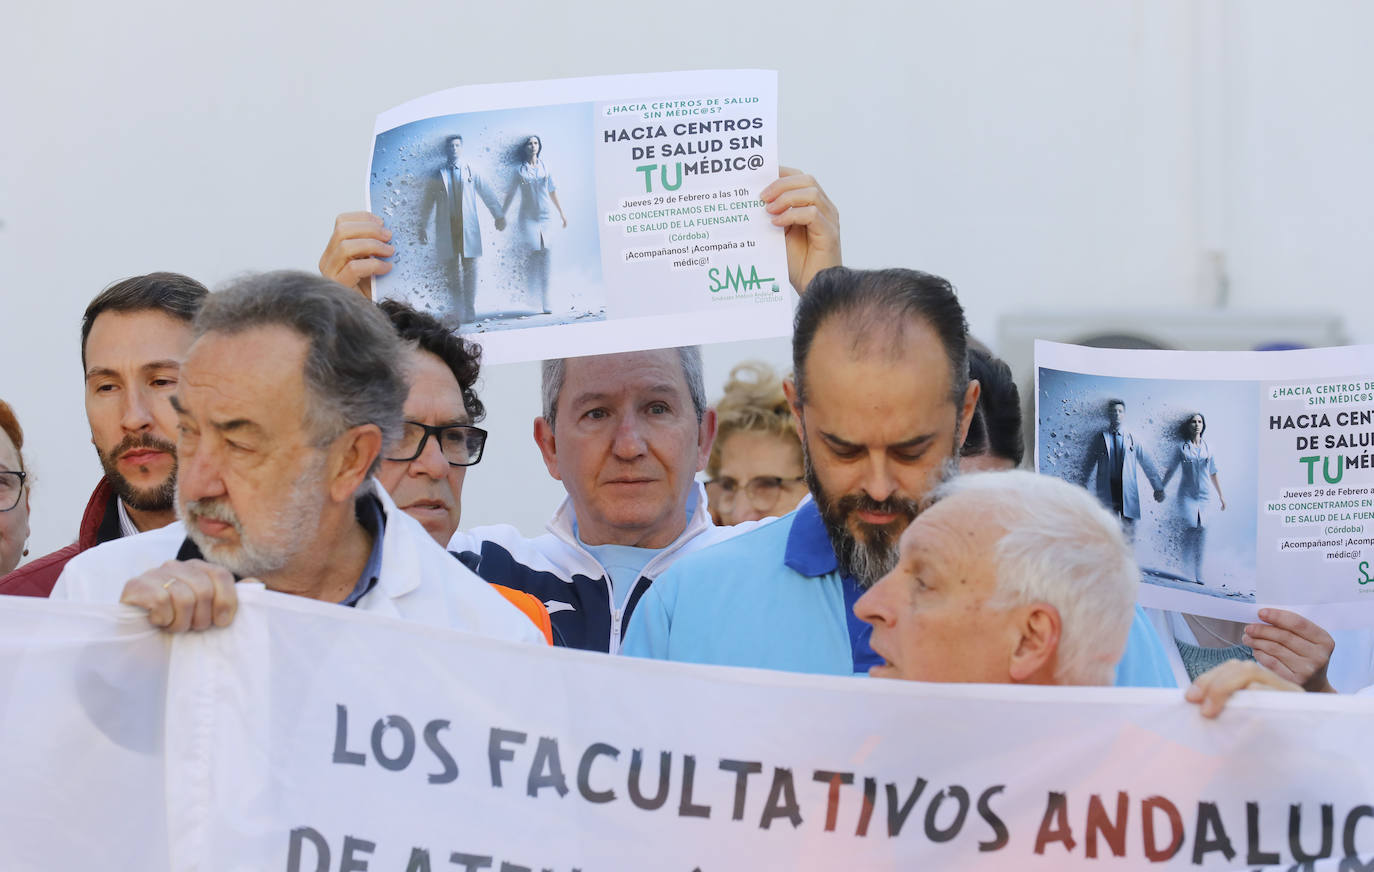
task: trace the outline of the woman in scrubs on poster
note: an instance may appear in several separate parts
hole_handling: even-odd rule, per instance
[[[1216,462],[1209,445],[1202,437],[1206,429],[1205,417],[1199,412],[1188,417],[1180,424],[1179,433],[1181,440],[1176,447],[1164,477],[1165,487],[1175,471],[1181,469],[1181,477],[1177,497],[1178,508],[1183,527],[1182,548],[1186,566],[1190,556],[1194,581],[1201,584],[1201,570],[1208,517],[1211,507],[1211,490],[1215,490],[1220,510],[1226,510],[1226,504],[1219,481]]]
[[[513,177],[502,208],[503,216],[518,191],[521,197],[515,221],[516,232],[526,252],[525,271],[528,292],[532,298],[537,293],[543,313],[551,313],[549,297],[550,245],[549,233],[552,211],[551,206],[556,209],[563,228],[567,227],[566,215],[558,199],[556,186],[553,177],[542,159],[542,140],[536,135],[530,135],[521,147],[523,159]]]

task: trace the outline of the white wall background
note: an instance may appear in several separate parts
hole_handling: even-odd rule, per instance
[[[69,541],[99,470],[84,421],[77,335],[80,312],[95,293],[114,279],[162,268],[184,272],[214,285],[241,271],[288,267],[313,269],[336,212],[358,207],[375,113],[417,95],[460,84],[671,69],[757,67],[780,70],[782,161],[815,173],[842,210],[846,261],[855,266],[912,265],[948,276],[961,290],[975,332],[991,339],[1001,314],[1037,306],[1210,305],[1217,300],[1219,262],[1229,278],[1230,305],[1340,308],[1355,341],[1374,342],[1374,263],[1368,254],[1374,234],[1374,114],[1369,113],[1374,5],[1353,0],[1295,5],[1268,0],[965,0],[945,3],[703,0],[686,5],[608,2],[368,2],[194,4],[128,0],[119,4],[31,2],[8,10],[0,72],[5,151],[0,166],[0,259],[8,275],[0,308],[0,395],[15,405],[31,440],[27,453],[38,475],[31,547],[37,555]],[[490,456],[468,476],[464,525],[507,520],[536,533],[562,493],[540,466],[529,432],[537,407],[536,364],[491,368],[485,376]],[[786,341],[709,348],[707,380],[719,386],[732,362],[751,355],[786,363]]]

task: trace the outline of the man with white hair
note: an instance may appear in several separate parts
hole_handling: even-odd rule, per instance
[[[534,624],[436,544],[416,520],[399,510],[373,477],[382,456],[397,442],[407,390],[400,339],[381,312],[355,294],[322,277],[282,271],[247,277],[209,298],[200,312],[172,402],[179,432],[176,507],[180,521],[159,530],[106,543],[71,559],[58,581],[52,598],[127,603],[147,610],[150,623],[175,632],[230,624],[237,605],[236,581],[253,580],[279,592],[503,639],[536,642],[543,640]]]
[[[855,603],[854,614],[873,626],[871,645],[883,662],[869,669],[870,676],[923,681],[1065,685],[1110,685],[1131,625],[1139,571],[1117,521],[1085,491],[1052,477],[1016,471],[963,475],[936,489],[933,502],[901,535],[897,564]]]

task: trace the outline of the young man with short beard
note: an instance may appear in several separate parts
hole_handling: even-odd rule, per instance
[[[181,274],[160,272],[121,280],[101,292],[88,306],[82,319],[81,342],[86,411],[94,445],[104,471],[82,517],[77,542],[35,560],[0,579],[0,594],[47,597],[70,558],[99,544],[165,526],[175,520],[176,418],[169,401],[178,384],[180,365],[192,340],[192,322],[208,292],[202,284]]]

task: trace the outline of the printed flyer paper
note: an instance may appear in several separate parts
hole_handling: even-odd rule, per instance
[[[1038,470],[1085,486],[1121,519],[1142,569],[1142,605],[1237,621],[1254,621],[1259,607],[1272,606],[1298,612],[1329,629],[1374,626],[1374,346],[1259,352],[1193,352],[1098,349],[1036,342],[1036,457]]]
[[[795,293],[789,287],[783,232],[772,224],[758,195],[778,175],[776,72],[747,70],[603,77],[460,87],[414,100],[378,116],[367,184],[367,205],[393,231],[392,271],[374,280],[375,298],[402,300],[437,316],[451,327],[481,343],[488,364],[787,335]]]

